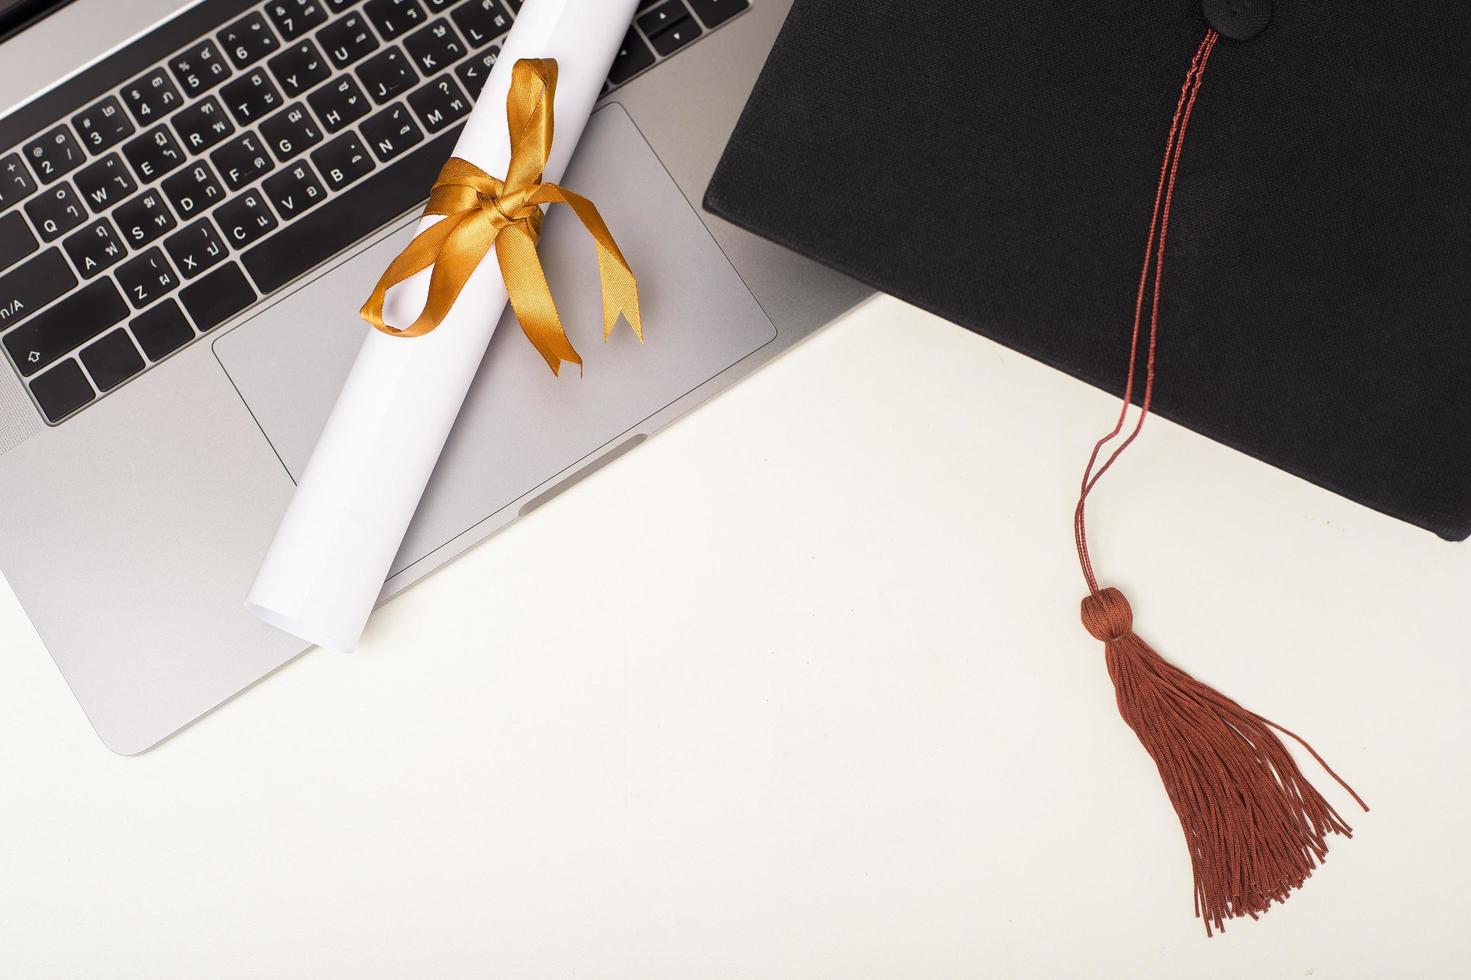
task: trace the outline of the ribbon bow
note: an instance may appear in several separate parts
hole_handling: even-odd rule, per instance
[[[563,361],[583,365],[563,327],[536,250],[546,204],[568,204],[596,242],[602,289],[605,341],[623,314],[642,342],[642,327],[636,279],[593,202],[556,184],[540,182],[554,139],[553,107],[558,71],[557,61],[523,59],[514,65],[507,112],[512,152],[505,181],[495,179],[467,161],[453,156],[445,165],[433,187],[424,215],[444,215],[444,219],[419,234],[387,268],[360,314],[377,330],[396,336],[417,337],[433,331],[443,321],[477,266],[494,246],[512,307],[525,333],[556,375]],[[382,318],[387,290],[433,266],[427,302],[413,324],[401,330],[387,325]]]

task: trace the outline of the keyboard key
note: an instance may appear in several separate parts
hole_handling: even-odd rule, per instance
[[[363,11],[386,40],[392,40],[409,30],[424,22],[426,15],[418,0],[367,0]]]
[[[386,163],[424,140],[424,135],[407,108],[396,104],[363,122],[360,128],[363,136],[380,160]]]
[[[216,96],[209,96],[179,112],[173,119],[173,125],[184,145],[191,154],[200,154],[229,137],[236,129]]]
[[[25,146],[23,153],[42,184],[48,184],[58,179],[82,164],[86,156],[75,138],[65,126],[58,126]]]
[[[136,190],[137,186],[118,153],[111,153],[92,164],[78,171],[74,178],[77,188],[95,213],[101,213]]]
[[[247,125],[273,112],[283,104],[283,99],[264,69],[258,68],[222,87],[220,94],[240,125]]]
[[[260,127],[262,138],[282,163],[286,162],[300,152],[321,142],[324,136],[302,103],[297,103],[263,122]]]
[[[370,172],[374,167],[371,156],[354,133],[346,133],[310,154],[317,169],[323,176],[330,190],[337,191]]]
[[[264,180],[263,189],[282,218],[289,221],[325,199],[326,193],[321,183],[313,173],[309,165],[302,161]]]
[[[50,242],[78,226],[85,220],[87,212],[81,200],[69,184],[64,183],[40,195],[25,206],[25,210],[33,225],[40,233],[43,241]]]
[[[318,38],[335,69],[343,69],[355,63],[378,48],[379,43],[361,15],[355,13],[329,24],[318,33]]]
[[[361,1],[359,0],[323,0],[331,13],[339,13]]]
[[[379,105],[386,103],[415,84],[419,79],[402,52],[396,48],[390,48],[374,56],[361,64],[355,72],[366,90]]]
[[[197,43],[170,61],[169,68],[186,96],[194,97],[221,83],[231,75],[231,69],[213,41],[206,39]]]
[[[473,48],[479,48],[506,33],[511,25],[512,19],[497,0],[472,0],[452,10],[451,17],[463,36]]]
[[[497,45],[487,49],[456,68],[455,72],[472,102],[478,98],[483,87],[501,52],[501,48]]]
[[[193,224],[187,226],[165,240],[165,247],[175,266],[187,280],[193,279],[219,262],[226,255],[226,248],[210,221],[206,218],[201,218]]]
[[[128,316],[128,306],[110,279],[102,278],[91,283],[11,330],[4,337],[4,343],[18,369],[26,377],[36,374],[77,347],[89,341]]]
[[[268,61],[268,67],[288,98],[299,95],[327,78],[331,72],[326,61],[312,40],[301,40]]]
[[[164,180],[160,186],[181,219],[188,220],[211,207],[224,198],[224,190],[208,165],[201,161],[196,161],[186,169]]]
[[[210,158],[220,173],[230,191],[238,191],[272,169],[273,162],[255,134],[247,132],[226,144],[212,154]]]
[[[89,150],[94,153],[103,152],[134,133],[134,126],[125,113],[119,100],[112,95],[72,118],[72,124]]]
[[[446,75],[429,83],[408,96],[408,102],[430,134],[435,134],[469,114],[471,105],[451,76]]]
[[[622,84],[654,64],[656,59],[649,47],[635,31],[630,28],[614,60],[608,80],[615,85]]]
[[[456,63],[466,55],[466,49],[446,19],[440,19],[406,38],[403,43],[410,57],[422,75],[429,76]]]
[[[180,299],[200,332],[206,332],[254,304],[256,296],[240,267],[232,263],[183,290]]]
[[[130,303],[137,309],[144,309],[160,297],[173,291],[178,285],[178,279],[160,248],[154,247],[122,264],[117,268],[115,275]]]
[[[151,243],[176,226],[176,221],[166,206],[160,193],[150,189],[117,207],[112,216],[125,240],[135,248]]]
[[[326,14],[321,5],[315,0],[275,0],[266,6],[265,12],[277,30],[286,40],[290,41],[325,22]]]
[[[53,248],[44,252],[0,278],[0,331],[4,331],[66,293],[77,284],[77,279],[59,249]]]
[[[707,28],[713,28],[732,18],[750,7],[750,0],[689,0],[696,14]]]
[[[12,153],[0,159],[0,210],[4,210],[24,199],[36,191],[36,185],[18,153]]]
[[[237,249],[244,249],[277,227],[278,223],[269,208],[261,192],[249,191],[220,206],[213,215],[228,242]]]
[[[63,246],[84,279],[89,279],[120,261],[126,255],[126,250],[118,234],[106,217],[97,220],[64,240]]]
[[[4,269],[25,256],[30,254],[38,248],[39,244],[22,217],[17,211],[0,216],[0,269]]]
[[[671,27],[679,21],[689,16],[688,10],[677,0],[666,0],[646,13],[640,14],[636,19],[638,27],[650,38],[665,29]]]
[[[159,126],[123,145],[123,154],[143,182],[151,182],[181,166],[185,161],[185,154],[175,139],[164,126]]]
[[[81,351],[80,357],[98,390],[102,392],[110,391],[141,372],[145,365],[143,359],[125,330],[119,329],[108,334]]]
[[[692,17],[686,16],[662,28],[658,33],[650,35],[650,42],[659,54],[667,57],[697,38],[703,31]],[[659,13],[658,9],[651,13]]]
[[[147,126],[167,115],[182,105],[182,99],[176,87],[163,69],[159,68],[140,78],[122,90],[123,100],[139,125]]]
[[[441,12],[460,0],[423,0],[423,2],[431,14]]]
[[[244,255],[241,260],[263,294],[271,292],[302,275],[420,203],[453,148],[459,127],[454,127],[400,158],[393,166],[383,168],[305,215],[283,226]]]
[[[31,383],[31,390],[47,419],[53,423],[58,422],[94,399],[94,392],[76,361],[67,361]]]
[[[251,13],[223,30],[217,36],[227,56],[237,69],[243,69],[278,49],[280,44],[260,13]]]
[[[186,344],[195,337],[195,333],[175,300],[170,299],[141,314],[131,322],[130,327],[136,340],[149,360],[157,362]]]
[[[371,109],[371,104],[355,80],[350,77],[344,77],[320,88],[308,96],[308,102],[325,126],[328,133],[335,133],[366,115]]]

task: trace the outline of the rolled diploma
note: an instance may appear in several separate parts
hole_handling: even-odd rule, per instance
[[[349,651],[356,646],[508,300],[493,250],[476,270],[447,317],[434,332],[411,340],[370,331],[342,390],[247,598],[246,609],[262,620],[305,641],[331,649]],[[456,146],[455,154],[494,176],[505,176],[511,155],[505,109],[515,62],[524,58],[554,58],[559,62],[554,141],[543,180],[556,183],[564,173],[635,12],[638,0],[527,0]],[[412,323],[428,294],[428,269],[389,293],[385,321],[398,327]],[[419,231],[442,218],[426,217]],[[363,282],[364,297],[373,284]]]

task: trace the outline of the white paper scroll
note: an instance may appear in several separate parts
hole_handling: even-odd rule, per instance
[[[507,302],[507,293],[493,252],[478,268],[437,330],[418,338],[398,338],[370,331],[320,438],[246,601],[246,609],[266,622],[304,640],[333,650],[350,651],[357,644]],[[559,63],[554,142],[543,180],[560,181],[593,109],[639,0],[526,0],[454,152],[494,176],[505,176],[511,156],[505,110],[515,62],[525,58],[553,58]],[[426,298],[428,270],[389,293],[385,321],[400,327],[412,322]],[[364,299],[374,283],[362,282]],[[442,219],[428,216],[420,228]]]

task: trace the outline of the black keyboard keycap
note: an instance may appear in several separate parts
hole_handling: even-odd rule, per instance
[[[200,332],[207,332],[253,304],[257,297],[238,265],[232,263],[183,290],[180,299]]]
[[[659,54],[667,57],[699,37],[702,30],[693,18],[687,15],[661,28],[658,33],[650,34],[650,42]],[[665,8],[659,8],[646,17],[657,14]]]
[[[31,390],[47,419],[54,424],[93,400],[95,394],[77,362],[73,360],[65,363],[31,382]]]
[[[144,182],[151,182],[181,166],[185,161],[185,155],[176,140],[166,127],[159,126],[123,145],[123,154],[135,171]]]
[[[325,22],[326,14],[318,0],[274,0],[266,5],[265,11],[276,28],[285,39],[290,41]]]
[[[622,84],[654,64],[656,59],[646,42],[631,28],[626,35],[614,60],[609,76],[609,81],[615,85]]]
[[[174,76],[186,96],[194,97],[221,83],[231,75],[231,69],[213,41],[206,39],[197,43],[170,61],[169,66]]]
[[[25,211],[34,226],[40,233],[43,240],[47,242],[53,241],[79,225],[85,220],[87,212],[83,203],[69,184],[64,183],[46,191],[25,205]]]
[[[302,103],[297,103],[263,122],[260,127],[262,138],[282,163],[286,162],[299,153],[321,142],[324,136]]]
[[[216,96],[210,96],[191,105],[177,114],[172,123],[190,154],[199,155],[229,137],[236,129]]]
[[[186,344],[196,336],[176,301],[170,299],[139,315],[130,324],[133,335],[150,361],[158,361]]]
[[[363,11],[386,40],[392,40],[422,23],[427,18],[418,0],[368,0]]]
[[[289,221],[322,201],[326,195],[325,189],[304,160],[297,163],[263,181],[263,189],[282,218]]]
[[[495,45],[478,54],[456,68],[455,73],[464,87],[472,102],[478,98],[485,83],[501,52],[500,46]]]
[[[345,77],[332,82],[309,95],[308,102],[329,133],[337,132],[366,115],[371,109],[371,104],[355,80],[350,77]]]
[[[144,309],[160,297],[172,291],[178,284],[178,279],[161,250],[154,247],[118,266],[115,275],[130,303],[137,309]]]
[[[463,118],[469,113],[471,105],[451,76],[444,75],[408,95],[408,102],[430,134],[435,134]]]
[[[272,292],[365,237],[421,202],[454,145],[458,126],[428,142],[310,212],[278,229],[271,237],[244,254],[243,263],[262,293]]]
[[[713,28],[732,18],[750,7],[750,0],[689,0],[696,14],[707,28]]]
[[[18,152],[0,158],[0,210],[4,210],[24,199],[36,191],[36,185]]]
[[[77,284],[77,279],[59,249],[53,248],[44,252],[0,278],[0,332],[5,330],[38,311],[44,306],[63,295]]]
[[[356,70],[357,76],[370,96],[380,105],[387,102],[417,83],[418,78],[402,52],[396,48],[390,48],[363,62]]]
[[[222,205],[216,211],[214,216],[226,239],[235,249],[244,249],[277,227],[278,223],[266,202],[262,192],[251,190]]]
[[[688,10],[677,0],[666,0],[646,13],[642,13],[635,19],[638,26],[649,38],[689,16]]]
[[[72,124],[89,150],[94,153],[102,152],[134,133],[135,129],[116,97],[111,96],[73,117]]]
[[[84,279],[89,279],[120,261],[126,255],[126,250],[118,234],[106,218],[97,220],[65,239],[63,246]]]
[[[375,167],[371,156],[354,133],[346,133],[313,152],[311,158],[317,169],[323,176],[330,190],[337,191],[369,173]]]
[[[317,36],[333,66],[338,69],[346,68],[375,50],[380,44],[360,14],[354,13],[332,23],[323,28]]]
[[[110,279],[103,278],[95,281],[48,308],[4,335],[4,344],[22,375],[30,377],[82,344],[92,339],[127,317],[129,308]]]
[[[343,11],[357,3],[361,2],[361,0],[323,0],[331,13],[339,13]]]
[[[296,97],[327,78],[330,73],[326,60],[311,40],[303,40],[292,45],[269,61],[267,65],[288,98]]]
[[[42,184],[48,184],[58,179],[82,164],[86,156],[76,139],[66,127],[59,126],[24,146],[23,153]]]
[[[141,372],[145,365],[143,359],[125,330],[119,329],[108,334],[82,350],[80,357],[98,390],[102,392],[110,391]]]
[[[111,153],[79,171],[74,178],[77,188],[94,212],[101,213],[136,190],[137,186],[118,153]]]
[[[255,134],[248,131],[216,150],[210,157],[230,191],[238,191],[272,169],[274,163]]]
[[[447,20],[440,19],[404,39],[404,46],[420,73],[425,76],[430,76],[443,69],[448,68],[465,56],[466,49]]]
[[[135,249],[152,242],[176,226],[176,221],[164,202],[161,194],[150,189],[117,207],[113,216],[122,235]]]
[[[452,10],[451,17],[472,48],[481,47],[508,31],[513,20],[497,0],[472,0]]]
[[[283,104],[283,99],[264,69],[258,68],[224,86],[219,94],[241,125],[248,125],[273,112]]]
[[[360,128],[364,138],[381,161],[388,162],[424,140],[424,135],[407,108],[397,103],[363,122]]]
[[[193,224],[187,226],[165,240],[165,246],[176,267],[186,280],[192,280],[221,261],[226,253],[226,248],[208,218],[201,218]]]
[[[224,190],[208,165],[202,161],[196,161],[184,170],[164,180],[160,186],[181,219],[186,221],[211,207],[224,198]]]
[[[176,87],[163,68],[159,68],[140,78],[123,89],[122,96],[129,110],[140,125],[147,126],[162,118],[182,105],[182,99]]]
[[[4,269],[25,256],[30,254],[38,248],[39,244],[27,225],[25,220],[17,211],[0,216],[0,269]]]
[[[279,46],[279,42],[260,13],[251,13],[223,30],[217,35],[220,43],[228,57],[236,68],[243,69],[276,50]]]

